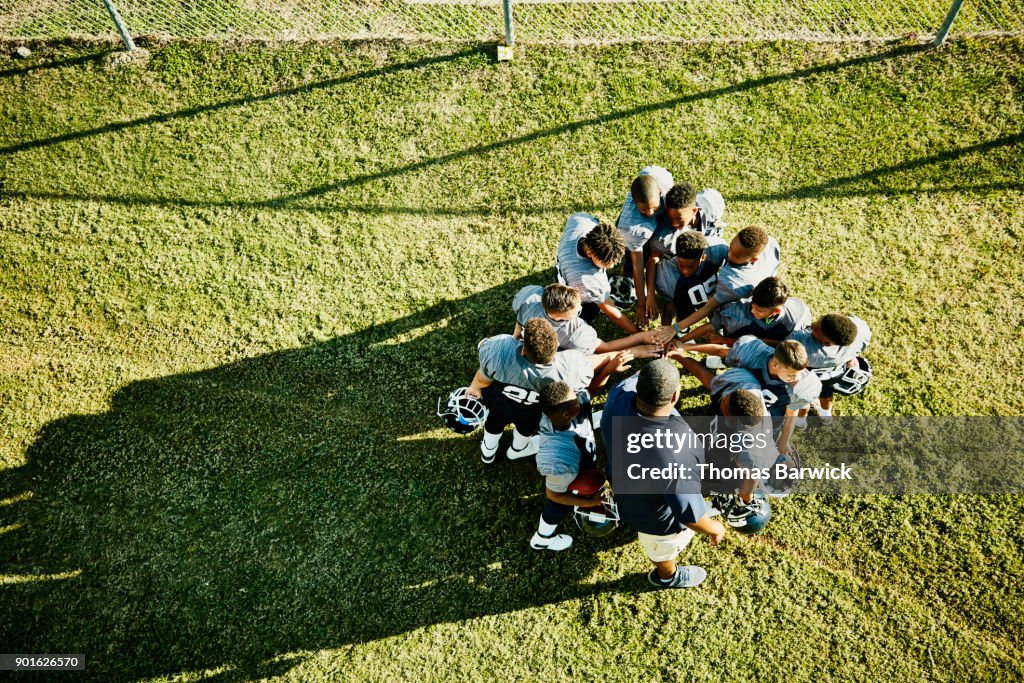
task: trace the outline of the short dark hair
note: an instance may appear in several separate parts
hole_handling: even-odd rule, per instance
[[[540,399],[540,406],[543,412],[549,415],[557,413],[578,397],[569,385],[562,381],[552,380],[543,385],[539,393]]]
[[[661,189],[656,179],[651,175],[648,174],[639,175],[632,181],[630,190],[631,196],[635,204],[660,204],[661,196]]]
[[[822,333],[834,344],[840,346],[847,346],[851,344],[856,340],[858,332],[856,324],[848,317],[840,314],[832,313],[822,317],[820,323]]]
[[[742,248],[749,254],[759,254],[767,244],[769,239],[767,231],[763,228],[759,226],[749,226],[739,231],[737,237]]]
[[[656,409],[670,404],[680,385],[680,375],[677,367],[673,362],[664,358],[651,361],[640,371],[637,383],[637,398],[649,406]]]
[[[793,340],[787,340],[778,344],[774,353],[774,358],[783,365],[793,370],[801,371],[807,367],[808,359],[806,350],[800,342]]]
[[[748,428],[757,425],[767,415],[762,396],[758,393],[750,390],[738,390],[729,395],[729,410],[733,418],[737,418],[741,425]]]
[[[558,349],[558,342],[557,335],[549,322],[542,318],[532,318],[526,322],[523,332],[523,344],[529,360],[539,364],[546,364],[553,361]]]
[[[666,208],[681,209],[690,208],[696,205],[697,192],[693,185],[686,183],[681,184],[676,184],[665,194],[665,204]]]
[[[699,258],[707,247],[708,243],[703,233],[695,230],[682,230],[677,233],[675,241],[675,252],[677,257],[687,260]]]
[[[542,305],[545,310],[550,313],[562,313],[574,310],[580,305],[581,299],[579,291],[572,287],[557,283],[548,285],[544,290],[542,297]]]
[[[625,252],[625,244],[623,236],[618,229],[606,223],[600,223],[584,237],[584,244],[590,251],[593,258],[602,263],[610,266],[620,262]]]
[[[773,277],[764,278],[754,289],[752,293],[752,300],[754,304],[762,308],[768,308],[772,309],[784,305],[788,299],[788,288],[781,278]]]

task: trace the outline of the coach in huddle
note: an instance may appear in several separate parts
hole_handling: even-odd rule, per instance
[[[621,520],[637,528],[640,543],[655,568],[648,576],[649,582],[657,588],[680,588],[698,586],[706,577],[706,571],[700,566],[677,566],[675,559],[697,533],[705,534],[714,546],[725,536],[723,524],[707,516],[708,510],[698,488],[692,493],[669,492],[625,493],[626,482],[619,480],[624,467],[616,468],[614,460],[625,457],[623,445],[625,434],[615,430],[645,431],[656,429],[669,429],[682,435],[691,431],[674,407],[679,397],[680,375],[674,363],[666,358],[651,361],[638,373],[622,381],[609,393],[601,419],[601,430],[608,460],[608,468]],[[697,462],[703,462],[703,453],[695,449],[682,457],[695,472]],[[628,420],[614,420],[618,418],[633,418]]]

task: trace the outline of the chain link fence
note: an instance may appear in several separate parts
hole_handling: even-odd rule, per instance
[[[707,41],[780,39],[815,41],[880,40],[912,36],[926,38],[935,35],[947,14],[951,0],[512,0],[511,7],[516,43],[605,43],[647,41]],[[156,38],[237,40],[388,39],[501,42],[505,35],[502,0],[114,0],[131,34]],[[7,0],[0,9],[0,39],[91,38],[116,39],[117,33],[102,0]],[[966,0],[954,24],[953,35],[1024,35],[1024,0]]]

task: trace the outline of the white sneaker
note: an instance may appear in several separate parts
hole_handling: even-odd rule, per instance
[[[712,356],[710,355],[705,358],[705,366],[709,369],[722,369],[726,367],[723,361],[723,359],[717,356]]]
[[[481,441],[481,459],[485,464],[489,464],[493,463],[499,446],[496,444],[492,449],[487,447],[485,442]]]
[[[510,447],[507,452],[507,456],[509,460],[517,460],[535,455],[539,450],[539,436],[533,436],[523,450],[516,450]]]
[[[807,420],[806,416],[804,417],[799,417],[795,418],[794,425],[796,429],[803,430],[807,429]]]
[[[559,534],[549,537],[542,537],[539,532],[535,532],[530,541],[530,547],[536,550],[541,550],[545,549],[557,552],[562,551],[570,547],[573,543],[573,539],[570,535]]]

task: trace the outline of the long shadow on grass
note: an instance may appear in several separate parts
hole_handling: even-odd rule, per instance
[[[75,57],[56,60],[39,62],[15,68],[0,70],[0,78],[4,78],[23,75],[37,71],[48,69],[57,69],[70,67],[101,60],[105,56],[110,53],[108,49],[104,51]]]
[[[306,198],[319,196],[338,190],[364,184],[387,177],[401,175],[549,137],[554,137],[581,129],[674,108],[680,105],[748,91],[781,82],[830,73],[859,65],[876,62],[916,53],[928,49],[923,45],[904,45],[850,59],[744,81],[739,83],[606,114],[532,132],[527,134],[479,145],[455,152],[397,167],[359,175],[292,194],[252,203],[256,206],[274,206]],[[392,66],[257,96],[240,98],[165,114],[159,114],[15,144],[0,148],[0,156],[148,125],[174,120],[327,88],[354,81],[455,60],[481,52],[481,47],[455,53]]]
[[[480,464],[477,439],[451,436],[434,415],[436,398],[469,379],[475,367],[475,341],[510,327],[511,315],[502,315],[518,287],[554,277],[546,271],[382,325],[311,347],[273,353],[198,372],[134,382],[118,391],[103,414],[70,416],[47,424],[27,453],[27,465],[0,475],[0,507],[0,527],[22,525],[0,534],[0,574],[17,575],[22,582],[0,586],[0,642],[11,652],[84,652],[94,676],[119,680],[228,667],[221,680],[280,674],[303,660],[295,653],[375,640],[414,629],[575,599],[582,600],[581,619],[606,592],[644,590],[641,576],[628,576],[610,583],[588,583],[597,550],[630,541],[624,530],[609,539],[582,539],[566,554],[538,554],[527,547],[542,504],[541,482],[531,462]]]
[[[273,92],[257,96],[247,96],[162,114],[156,114],[127,121],[109,124],[40,139],[28,141],[0,148],[0,155],[6,155],[135,128],[203,115],[230,108],[239,107],[336,87],[345,84],[454,61],[484,52],[485,48],[480,45],[453,53],[401,63]],[[89,60],[85,58],[77,58],[69,61],[66,65],[72,65]],[[9,74],[0,71],[0,76]],[[30,66],[26,71],[35,70]],[[11,74],[19,72],[14,69]]]

